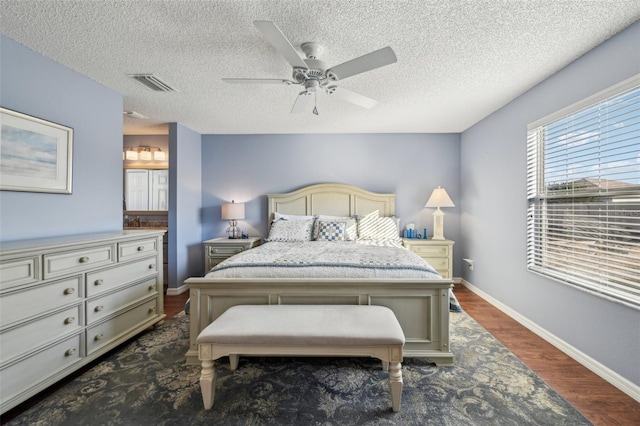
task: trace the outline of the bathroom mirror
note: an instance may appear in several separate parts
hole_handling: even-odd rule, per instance
[[[130,169],[124,169],[124,201],[123,210],[128,211],[167,211],[169,207],[169,173],[168,169]]]

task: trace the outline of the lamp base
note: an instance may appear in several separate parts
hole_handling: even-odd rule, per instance
[[[233,220],[229,222],[230,224],[226,231],[226,233],[229,239],[241,239],[242,237],[242,232],[237,226],[237,221]]]
[[[445,240],[443,233],[443,221],[444,213],[439,208],[433,213],[434,223],[434,233],[432,239],[435,240]]]

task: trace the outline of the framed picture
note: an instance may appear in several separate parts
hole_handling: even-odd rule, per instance
[[[1,128],[0,145],[0,190],[72,194],[72,167],[73,129],[65,126],[0,107],[0,124]]]

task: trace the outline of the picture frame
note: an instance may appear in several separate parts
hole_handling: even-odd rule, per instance
[[[72,193],[73,129],[69,127],[5,108],[0,107],[0,125],[1,129],[0,144],[0,190],[9,191],[36,192],[68,194]]]

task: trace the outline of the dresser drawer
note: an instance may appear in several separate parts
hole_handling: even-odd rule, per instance
[[[118,246],[119,260],[121,261],[144,257],[152,253],[156,253],[159,249],[157,239],[153,238],[154,239],[149,239],[131,242],[119,243]]]
[[[81,350],[81,335],[75,335],[56,344],[42,351],[35,353],[30,357],[18,363],[9,366],[0,370],[0,395],[2,395],[2,401],[6,401],[14,397],[33,386],[37,385],[47,378],[72,365],[80,360]]]
[[[32,286],[27,289],[3,294],[0,298],[0,324],[4,326],[19,320],[28,318],[58,307],[66,305],[74,302],[79,302],[82,298],[83,285],[82,276],[79,275],[68,279]]]
[[[115,263],[115,249],[114,245],[107,245],[97,247],[89,248],[57,254],[49,255],[44,255],[44,278],[51,278],[81,272],[98,267]]]
[[[82,328],[80,324],[81,316],[81,304],[45,317],[6,330],[0,333],[0,360],[4,362],[26,351],[43,345],[57,339],[62,336],[73,332]]]
[[[411,250],[419,255],[424,258],[443,257],[448,257],[450,253],[450,246],[416,246],[411,246]]]
[[[131,286],[123,288],[115,293],[112,293],[96,299],[86,302],[86,310],[87,326],[118,311],[129,305],[139,301],[144,298],[157,293],[157,284],[156,277]]]
[[[145,303],[123,313],[105,322],[87,328],[87,337],[86,341],[87,347],[87,356],[120,337],[125,333],[138,326],[145,321],[153,318],[157,316],[156,305],[157,301],[154,299]]]
[[[86,289],[86,297],[90,298],[105,291],[112,290],[116,288],[152,275],[156,275],[158,271],[157,257],[148,258],[125,264],[112,268],[105,269],[87,274]]]
[[[0,290],[6,289],[14,286],[23,285],[35,282],[40,279],[40,256],[32,256],[34,257],[23,258],[0,263]]]

